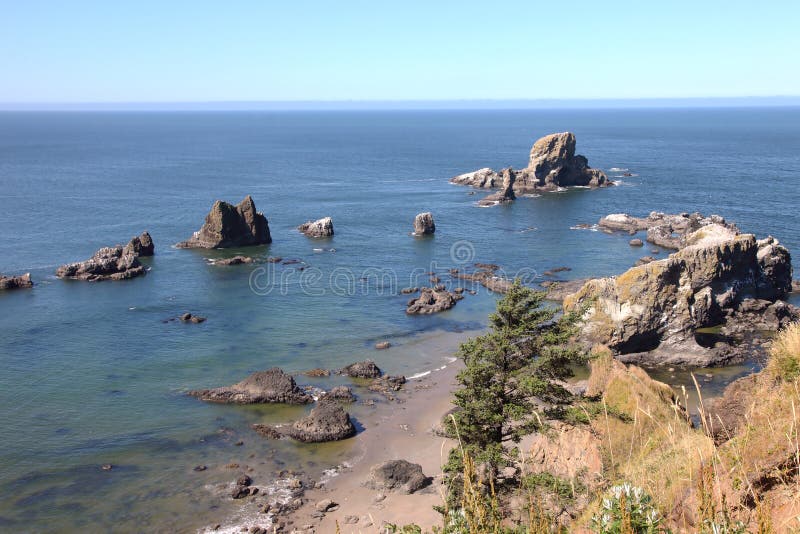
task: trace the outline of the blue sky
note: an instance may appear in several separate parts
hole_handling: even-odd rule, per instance
[[[0,102],[93,102],[342,100],[652,98],[800,95],[800,1],[763,2],[715,1],[622,2],[454,1],[249,1],[74,1],[0,0]]]

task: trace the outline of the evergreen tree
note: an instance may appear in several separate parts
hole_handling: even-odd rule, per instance
[[[545,294],[523,286],[516,280],[512,287],[498,303],[496,310],[490,317],[490,332],[461,344],[459,355],[465,362],[465,367],[458,375],[459,388],[455,393],[455,403],[459,410],[455,413],[456,429],[463,445],[467,448],[471,456],[494,472],[507,463],[509,456],[514,454],[513,443],[519,442],[522,436],[542,428],[542,420],[538,413],[540,404],[555,405],[567,402],[571,395],[556,381],[572,377],[572,364],[583,360],[581,352],[567,346],[569,339],[574,332],[575,315],[560,315],[558,308],[543,306]],[[457,460],[460,455],[454,454],[450,457]]]

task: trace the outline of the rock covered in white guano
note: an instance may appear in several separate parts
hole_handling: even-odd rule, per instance
[[[325,217],[315,221],[309,221],[298,226],[298,230],[309,237],[315,238],[330,237],[334,235],[334,231],[333,222],[331,217]]]

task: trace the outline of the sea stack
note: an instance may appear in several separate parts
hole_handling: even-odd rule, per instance
[[[330,237],[334,235],[334,229],[332,219],[331,217],[325,217],[315,221],[309,221],[299,226],[298,225],[298,230],[309,237],[316,238]]]
[[[253,198],[249,195],[236,206],[223,201],[217,200],[206,217],[205,222],[199,231],[195,232],[189,239],[176,245],[180,248],[224,248],[263,245],[272,242],[267,219],[262,212],[257,212]]]
[[[503,178],[501,189],[497,192],[490,195],[479,201],[477,205],[485,207],[513,202],[516,198],[516,196],[513,189],[516,178],[514,171],[510,168],[508,168],[503,170],[502,174]]]
[[[433,217],[431,212],[424,212],[416,215],[414,222],[414,235],[430,235],[434,234],[436,229]]]
[[[576,186],[601,187],[612,185],[603,171],[589,167],[587,158],[581,155],[576,155],[576,137],[571,131],[547,135],[537,140],[530,151],[528,167],[517,171],[510,171],[514,178],[513,191],[517,194],[531,193],[538,191],[554,191],[561,187]],[[489,168],[483,168],[476,171],[460,175],[450,179],[451,183],[479,188],[491,188],[504,187],[504,175]]]

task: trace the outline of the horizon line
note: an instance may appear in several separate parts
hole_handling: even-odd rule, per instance
[[[167,100],[137,101],[21,101],[0,102],[0,111],[76,111],[173,110],[177,111],[228,110],[254,111],[261,110],[418,110],[543,109],[598,109],[678,107],[763,107],[800,106],[800,95],[773,95],[765,96],[681,97],[593,98],[484,99],[416,99],[284,100],[198,100],[176,101]]]

